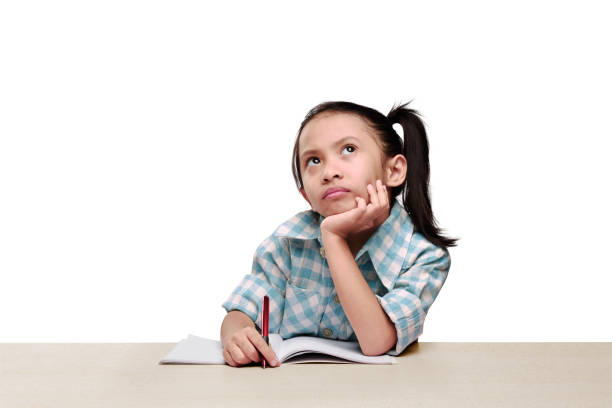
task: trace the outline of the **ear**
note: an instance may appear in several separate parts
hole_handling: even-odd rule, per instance
[[[312,206],[303,188],[302,189],[301,187],[300,192],[304,198],[309,204],[310,205]]]
[[[388,159],[385,166],[385,185],[392,187],[398,186],[404,183],[406,176],[407,168],[407,164],[405,156],[401,154],[398,154],[392,158]]]

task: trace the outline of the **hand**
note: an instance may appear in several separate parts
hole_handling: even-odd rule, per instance
[[[356,197],[356,207],[350,210],[334,215],[326,217],[321,224],[321,232],[334,234],[344,239],[351,235],[362,231],[376,228],[383,223],[389,214],[389,205],[387,189],[380,180],[376,180],[376,191],[371,184],[366,185],[370,198],[370,202],[367,206],[365,200],[361,197]]]
[[[281,364],[274,364],[273,361],[279,361],[273,350],[265,341],[262,335],[258,332],[256,328],[248,326],[238,330],[225,342],[223,349],[223,357],[230,366],[235,367],[249,364],[253,362],[259,363],[261,360],[259,352],[260,352],[272,368]]]

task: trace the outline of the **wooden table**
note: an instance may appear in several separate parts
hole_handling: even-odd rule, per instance
[[[0,407],[114,407],[291,407],[295,406],[398,407],[612,407],[612,343],[452,343],[418,342],[410,346],[399,358],[396,365],[328,364],[285,364],[280,367],[263,369],[256,365],[241,367],[202,365],[159,365],[158,361],[173,348],[174,343],[0,343]]]

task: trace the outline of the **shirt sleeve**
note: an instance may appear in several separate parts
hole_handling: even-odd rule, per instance
[[[263,296],[269,295],[269,333],[277,333],[280,328],[284,306],[286,282],[290,272],[291,260],[287,241],[276,236],[272,235],[261,243],[254,254],[251,274],[245,276],[221,306],[227,311],[239,310],[248,315],[260,330],[261,328],[262,309],[261,311]]]
[[[450,267],[450,257],[448,250],[437,247],[428,241],[420,234],[415,234],[408,252],[415,259],[409,266],[402,270],[392,289],[383,296],[376,295],[379,303],[394,324],[397,332],[397,342],[394,348],[385,354],[394,356],[399,355],[410,344],[416,340],[422,333],[425,316],[437,296],[445,281]]]

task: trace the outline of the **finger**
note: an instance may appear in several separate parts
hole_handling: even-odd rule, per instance
[[[386,186],[383,185],[381,180],[377,180],[378,193],[380,204],[385,207],[388,203],[388,196]]]
[[[274,365],[272,362],[278,359],[272,348],[266,342],[263,337],[259,333],[255,333],[255,334],[251,340],[253,344],[257,349],[270,365]]]
[[[249,332],[248,334],[249,338],[253,344],[266,360],[269,365],[274,365],[272,361],[278,360],[278,359],[272,348],[266,343],[263,337],[259,333],[255,332]]]
[[[231,366],[235,366],[237,365],[232,358],[229,352],[227,346],[223,351],[223,356],[226,362]]]
[[[380,205],[378,197],[377,192],[373,185],[369,184],[368,183],[367,188],[368,192],[370,196],[370,201],[374,206],[378,206]]]
[[[357,208],[361,211],[365,211],[367,207],[365,199],[361,197],[357,197]]]
[[[239,345],[243,352],[250,361],[257,362],[261,362],[261,357],[257,349],[257,348],[252,339],[254,335],[257,336],[261,336],[254,327],[252,330],[245,331],[246,335],[239,340]]]
[[[235,366],[244,365],[251,361],[245,355],[238,345],[238,344],[234,343],[229,345],[228,345],[227,349],[228,353],[235,364]]]

